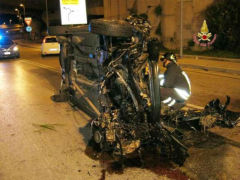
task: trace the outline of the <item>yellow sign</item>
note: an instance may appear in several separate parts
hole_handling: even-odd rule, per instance
[[[78,5],[79,4],[79,0],[62,0],[62,4],[65,5]]]

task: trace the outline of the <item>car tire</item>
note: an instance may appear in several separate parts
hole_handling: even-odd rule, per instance
[[[89,27],[89,31],[93,33],[107,36],[118,37],[131,37],[133,33],[133,26],[126,22],[127,21],[119,20],[109,20],[99,19],[95,19],[93,20],[92,20]]]
[[[42,54],[41,53],[41,57],[45,58],[44,57],[47,55]]]
[[[158,122],[160,119],[161,107],[160,90],[160,85],[159,78],[160,70],[158,65],[157,62],[155,62],[149,61],[149,68],[150,72],[149,81],[149,87],[151,100],[152,106],[152,118],[154,122]]]

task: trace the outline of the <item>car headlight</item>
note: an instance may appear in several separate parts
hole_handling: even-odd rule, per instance
[[[19,50],[18,46],[14,46],[16,47],[13,47],[13,51],[18,51]]]

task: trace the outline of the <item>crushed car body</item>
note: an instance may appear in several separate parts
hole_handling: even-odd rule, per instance
[[[150,38],[151,25],[145,18],[138,16],[130,16],[125,20],[110,20],[100,19],[92,20],[89,26],[78,26],[70,28],[60,29],[56,27],[50,27],[50,35],[57,35],[57,40],[61,45],[60,62],[62,69],[62,84],[59,95],[53,96],[53,101],[70,101],[72,105],[81,108],[84,112],[88,111],[92,118],[91,124],[92,134],[92,139],[98,152],[107,152],[118,159],[136,153],[140,156],[143,150],[150,147],[157,150],[159,154],[167,157],[180,165],[182,165],[188,156],[187,148],[181,141],[183,134],[179,129],[188,128],[192,130],[202,130],[219,124],[231,127],[235,125],[239,120],[239,115],[226,110],[227,106],[229,102],[222,106],[218,100],[213,100],[207,105],[203,111],[188,111],[168,109],[164,114],[161,114],[160,85],[159,74],[160,76],[160,68],[158,64],[159,49],[147,48],[151,45],[158,48],[158,40]]]

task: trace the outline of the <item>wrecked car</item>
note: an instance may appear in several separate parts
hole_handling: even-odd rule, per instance
[[[226,110],[227,106],[230,101],[229,97],[225,105],[221,105],[219,100],[213,100],[207,105],[203,111],[197,111],[193,110],[185,111],[181,110],[175,111],[170,108],[163,114],[161,114],[160,88],[160,79],[159,81],[160,70],[158,63],[159,50],[148,47],[158,47],[158,41],[150,37],[151,26],[147,19],[139,16],[130,16],[125,20],[112,20],[98,19],[92,20],[89,26],[57,27],[50,27],[50,35],[57,35],[57,40],[61,45],[60,62],[62,69],[62,81],[59,94],[52,97],[53,101],[69,101],[73,107],[79,108],[92,117],[91,125],[92,133],[92,141],[97,152],[107,152],[115,158],[120,160],[131,155],[136,154],[141,158],[143,150],[151,148],[156,151],[177,163],[182,165],[188,155],[187,148],[181,141],[183,137],[182,129],[199,130],[205,129],[220,124],[229,127],[234,126],[239,120],[239,115]]]
[[[188,155],[187,149],[181,142],[177,134],[173,131],[171,131],[162,124],[160,114],[161,109],[159,76],[160,70],[158,63],[159,50],[148,47],[158,47],[159,43],[156,39],[150,38],[151,25],[146,18],[138,16],[130,16],[125,20],[112,20],[98,19],[92,20],[89,26],[76,26],[69,29],[58,29],[55,27],[50,28],[51,35],[57,35],[57,40],[61,45],[60,62],[62,69],[62,85],[59,96],[53,96],[53,100],[58,101],[70,100],[73,105],[78,106],[84,111],[89,108],[93,115],[93,119],[91,123],[92,133],[92,138],[98,150],[108,152],[115,157],[124,157],[137,152],[141,158],[141,153],[145,147],[150,147],[153,149],[157,149],[162,153],[179,164],[182,164]],[[86,106],[83,107],[83,103],[79,101],[83,98]]]

